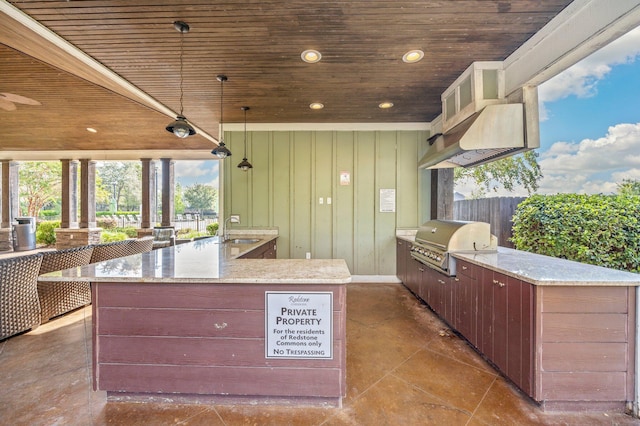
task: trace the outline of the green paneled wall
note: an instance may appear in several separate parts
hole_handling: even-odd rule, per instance
[[[222,193],[225,218],[232,214],[241,215],[241,223],[233,228],[277,227],[279,231],[278,258],[304,258],[308,251],[313,258],[341,258],[346,260],[352,275],[395,275],[395,228],[414,228],[420,225],[428,215],[429,189],[429,172],[417,170],[417,163],[424,148],[429,132],[421,131],[250,131],[247,136],[247,155],[254,168],[245,173],[235,166],[242,160],[244,137],[243,132],[228,132],[225,139],[234,156],[225,160]],[[380,189],[395,190],[396,212],[380,212]],[[348,184],[341,184],[340,174],[348,174]]]

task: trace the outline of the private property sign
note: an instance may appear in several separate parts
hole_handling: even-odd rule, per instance
[[[269,291],[265,293],[265,358],[314,359],[333,359],[333,328],[332,324],[333,292],[290,292]]]

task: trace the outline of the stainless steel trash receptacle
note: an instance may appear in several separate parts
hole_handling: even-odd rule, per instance
[[[14,251],[34,250],[36,246],[35,229],[36,231],[35,221],[35,217],[18,217],[14,219],[17,223],[13,225],[13,247]]]

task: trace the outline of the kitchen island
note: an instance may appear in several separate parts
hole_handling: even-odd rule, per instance
[[[93,346],[93,382],[95,390],[105,390],[110,400],[165,400],[175,402],[204,402],[308,404],[339,406],[346,390],[346,285],[352,278],[344,260],[251,259],[251,252],[266,253],[263,246],[274,243],[276,236],[252,236],[241,244],[220,243],[216,237],[46,275],[48,280],[86,280],[92,282]]]
[[[625,409],[634,399],[636,344],[636,296],[640,275],[501,247],[492,253],[451,253],[457,260],[457,277],[448,277],[412,259],[409,252],[412,235],[398,235],[398,275],[405,285],[427,304],[479,352],[518,387],[548,411],[573,410]]]

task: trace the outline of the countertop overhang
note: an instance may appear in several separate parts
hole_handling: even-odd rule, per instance
[[[497,251],[480,253],[468,252],[458,252],[450,253],[453,257],[463,260],[538,286],[640,286],[640,274],[593,265],[504,247],[498,247]],[[396,233],[397,238],[410,242],[415,241],[415,232],[406,231]]]
[[[39,279],[43,281],[134,282],[141,283],[219,283],[278,284],[348,284],[352,279],[345,259],[237,259],[242,255],[277,238],[275,234],[261,235],[251,234],[251,238],[261,239],[257,244],[243,244],[221,243],[218,238],[214,237],[125,257],[42,275]]]
[[[640,286],[640,274],[617,270],[528,252],[502,247],[498,247],[497,252],[485,253],[457,252],[452,254],[455,258],[463,260],[521,280],[539,286]]]

